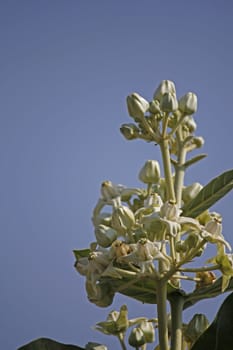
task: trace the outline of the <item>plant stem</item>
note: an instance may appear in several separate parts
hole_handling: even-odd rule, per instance
[[[185,164],[187,151],[183,144],[182,139],[181,130],[179,127],[176,133],[178,145],[178,152],[176,169],[175,180],[175,185],[174,183],[175,190],[176,200],[178,207],[181,207],[182,194],[182,190],[184,182],[185,169],[184,164]]]
[[[159,340],[160,350],[169,350],[168,337],[167,313],[166,305],[167,291],[167,283],[161,280],[157,280],[157,304],[158,322]]]
[[[167,200],[176,201],[173,183],[170,158],[170,154],[168,140],[165,136],[165,138],[162,138],[160,142],[160,147],[162,156],[164,171],[165,180],[167,188],[166,198]]]
[[[122,350],[127,350],[127,348],[124,341],[124,335],[122,334],[120,334],[117,336],[121,345]]]
[[[174,294],[171,298],[170,296],[171,316],[171,350],[181,350],[182,348],[182,314],[184,302],[184,297],[178,293],[174,293]]]

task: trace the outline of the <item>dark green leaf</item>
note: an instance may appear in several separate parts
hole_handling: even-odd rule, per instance
[[[182,208],[183,212],[182,215],[191,217],[195,218],[209,208],[229,192],[233,187],[233,170],[229,170],[220,175],[212,180],[204,187],[202,189],[195,198]]]
[[[231,293],[225,300],[221,306],[219,310],[215,319],[208,329],[202,334],[190,350],[204,350],[208,349],[215,350],[233,350],[233,293]]]
[[[198,302],[204,299],[212,298],[222,294],[222,276],[215,281],[212,285],[201,288],[199,288],[195,290],[191,293],[185,295],[185,300],[183,308],[185,309],[190,307],[197,303]],[[233,279],[232,277],[227,288],[224,292],[228,292],[233,290]]]
[[[88,257],[89,253],[90,253],[90,249],[84,249],[80,250],[73,250],[74,255],[76,259],[79,259],[83,257]]]
[[[20,350],[85,350],[85,349],[78,346],[65,344],[59,343],[53,340],[46,338],[40,338],[38,339],[33,341],[17,349]]]

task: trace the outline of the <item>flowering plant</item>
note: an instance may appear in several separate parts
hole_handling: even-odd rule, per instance
[[[132,122],[121,126],[120,131],[127,140],[140,139],[154,143],[160,147],[162,159],[162,165],[156,160],[148,160],[139,171],[139,179],[143,184],[142,188],[131,188],[113,183],[108,180],[101,184],[100,197],[93,211],[92,219],[95,230],[95,240],[88,249],[74,250],[76,261],[75,266],[78,272],[86,278],[85,286],[89,301],[101,307],[106,307],[112,304],[116,292],[121,293],[144,303],[157,304],[157,316],[153,319],[141,317],[132,320],[128,319],[127,305],[123,305],[119,311],[112,311],[105,321],[97,323],[96,329],[108,335],[113,335],[118,337],[122,349],[126,349],[126,331],[132,327],[128,340],[129,344],[136,349],[146,349],[147,343],[155,343],[155,329],[158,328],[158,346],[154,349],[167,350],[203,349],[212,342],[212,349],[217,349],[216,325],[208,327],[208,321],[204,314],[196,314],[188,324],[183,324],[182,311],[200,300],[216,296],[233,288],[231,278],[233,274],[233,257],[230,244],[225,240],[222,230],[222,216],[218,213],[212,212],[210,208],[233,188],[233,170],[226,171],[212,180],[204,186],[197,182],[187,185],[183,184],[185,173],[188,168],[206,157],[206,154],[189,155],[204,145],[204,138],[195,135],[197,126],[193,116],[197,110],[197,97],[192,91],[177,99],[175,86],[172,81],[164,80],[157,88],[150,102],[135,92],[127,97],[127,106]],[[210,257],[203,263],[208,245],[216,246],[216,255]],[[192,292],[185,292],[184,281],[189,281],[192,285]],[[167,300],[170,305],[170,313],[167,315]],[[110,212],[105,210],[106,206],[111,208]]]
[[[158,160],[147,160],[139,172],[139,179],[144,186],[132,189],[122,185],[117,185],[108,180],[101,184],[100,197],[93,211],[92,221],[94,226],[95,240],[88,249],[74,250],[76,270],[85,277],[85,286],[89,301],[100,307],[106,307],[112,304],[116,292],[145,303],[157,305],[157,315],[153,318],[139,317],[129,320],[127,305],[122,305],[119,311],[114,310],[109,313],[106,320],[97,323],[95,329],[107,335],[112,335],[117,337],[123,350],[127,349],[126,336],[129,332],[128,341],[129,345],[136,349],[146,350],[148,344],[153,343],[156,350],[204,350],[208,347],[214,350],[233,350],[233,293],[227,297],[210,326],[205,314],[195,314],[188,324],[183,323],[182,312],[201,300],[214,297],[222,293],[233,289],[233,256],[229,242],[225,239],[222,230],[222,216],[218,213],[212,212],[210,208],[233,188],[233,170],[227,171],[213,179],[204,186],[197,182],[187,185],[184,182],[185,173],[188,168],[206,157],[206,154],[189,155],[204,145],[204,138],[195,135],[197,126],[193,116],[197,110],[197,96],[190,91],[177,100],[175,86],[172,81],[164,80],[157,88],[150,102],[135,92],[127,97],[128,112],[133,122],[121,126],[120,131],[127,140],[140,139],[154,143],[160,147],[162,158],[162,172]],[[21,350],[52,349],[83,349],[77,346],[60,344],[50,339],[41,338],[19,349]],[[88,343],[85,350],[107,350],[106,346],[94,343]],[[216,253],[206,259],[207,249],[210,245],[215,247]],[[154,344],[156,329],[158,330],[158,345]],[[191,292],[186,291],[187,282],[191,283]],[[110,212],[105,210],[106,206],[111,208]],[[171,312],[167,313],[167,303]]]

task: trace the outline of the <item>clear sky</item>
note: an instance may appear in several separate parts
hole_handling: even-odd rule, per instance
[[[130,316],[154,315],[154,307],[134,302],[117,295],[114,304],[106,309],[100,309],[87,301],[84,286],[84,279],[74,271],[72,249],[87,247],[94,237],[91,221],[92,210],[99,196],[99,189],[102,181],[108,179],[131,187],[139,185],[137,178],[138,171],[147,159],[159,159],[158,150],[151,145],[140,142],[125,142],[119,131],[120,124],[131,121],[127,114],[125,97],[135,90],[150,100],[155,89],[162,79],[175,80],[178,96],[193,90],[199,97],[199,108],[196,118],[198,125],[197,133],[207,140],[203,150],[210,156],[191,169],[186,178],[186,185],[196,180],[204,184],[223,171],[232,168],[233,88],[233,3],[229,0],[164,1],[60,0],[19,0],[1,1],[0,12],[0,122],[0,161],[1,165],[0,182],[0,274],[1,278],[0,299],[0,343],[3,350],[12,350],[38,337],[45,336],[66,343],[84,345],[89,341],[100,341],[117,349],[115,341],[92,330],[91,326],[104,319],[109,311],[127,302]],[[226,237],[233,245],[232,228],[232,193],[214,208],[224,215],[224,232]],[[193,312],[207,312],[209,319],[213,318],[222,301],[222,297],[213,300],[208,300],[185,312],[185,318],[190,319]]]

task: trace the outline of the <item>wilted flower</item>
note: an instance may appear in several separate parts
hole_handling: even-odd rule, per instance
[[[127,103],[128,111],[129,115],[135,119],[137,121],[144,117],[145,112],[149,109],[149,102],[137,93],[134,93],[128,96],[127,97]]]
[[[194,114],[197,110],[197,98],[196,94],[192,93],[193,92],[188,92],[188,93],[181,97],[179,101],[179,107],[180,111],[181,111],[186,115],[190,115]]]
[[[154,160],[147,160],[142,168],[139,173],[139,179],[146,184],[151,183],[155,184],[159,182],[160,178],[160,167],[158,161]]]
[[[201,288],[206,287],[213,284],[216,280],[216,275],[211,271],[200,271],[196,273],[196,278],[200,279],[196,284],[196,289],[197,289]]]
[[[111,259],[114,259],[119,260],[124,256],[128,255],[132,250],[130,246],[126,243],[120,240],[115,240],[112,244],[111,246],[110,255],[109,255]]]

